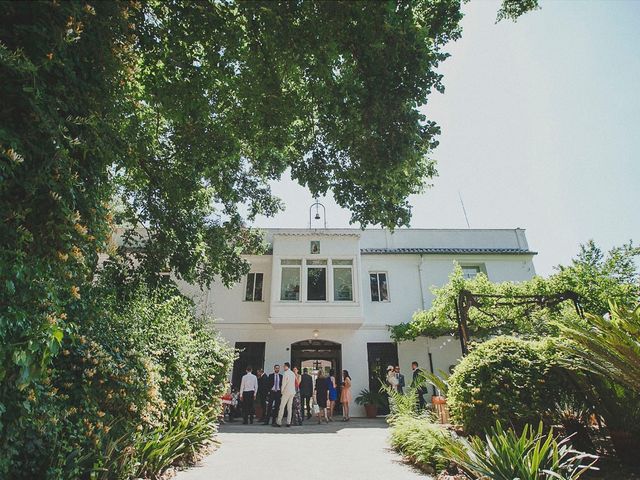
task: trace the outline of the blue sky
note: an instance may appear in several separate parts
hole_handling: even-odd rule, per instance
[[[538,274],[548,275],[558,263],[566,263],[578,251],[578,245],[592,238],[605,249],[640,237],[640,1],[543,1],[541,10],[527,14],[516,23],[506,21],[494,24],[499,2],[474,0],[464,6],[463,38],[447,47],[452,56],[441,66],[446,90],[443,95],[434,92],[424,112],[441,126],[440,146],[431,154],[437,160],[439,175],[425,194],[412,197],[413,213],[412,228],[466,228],[457,192],[461,192],[472,228],[526,228],[530,247],[540,253],[534,261]],[[306,190],[286,178],[272,186],[275,193],[284,200],[287,209],[273,218],[257,218],[255,227],[308,227],[308,206],[314,201]],[[320,200],[326,205],[328,227],[348,227],[350,212],[339,209],[330,197]]]

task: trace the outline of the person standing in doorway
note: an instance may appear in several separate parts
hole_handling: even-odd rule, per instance
[[[328,417],[329,421],[333,421],[333,415],[335,407],[335,404],[337,400],[337,386],[335,376],[335,370],[331,369],[329,373],[328,381],[329,393],[329,407],[328,405],[329,412]]]
[[[426,388],[424,384],[424,375],[422,370],[420,369],[417,361],[413,361],[411,365],[413,373],[413,377],[411,387],[416,389],[418,400],[418,407],[421,411],[425,406],[424,394],[426,393]]]
[[[329,383],[328,378],[325,377],[322,369],[319,369],[315,384],[314,404],[318,407],[317,417],[319,425],[321,422],[321,418],[324,418],[325,422],[329,422],[327,415],[327,403],[329,395]]]
[[[307,419],[311,419],[311,399],[313,395],[313,381],[312,377],[308,373],[308,369],[304,367],[300,383],[300,391],[303,413],[304,415],[304,409],[306,408],[307,415]]]
[[[398,381],[397,389],[399,393],[404,394],[405,382],[405,378],[403,374],[401,374],[399,365],[395,365],[394,372]]]
[[[349,410],[349,405],[352,399],[351,390],[351,379],[349,374],[347,370],[343,370],[343,380],[340,400],[342,404],[343,410],[343,421],[350,421]]]
[[[275,425],[277,416],[281,401],[281,389],[283,377],[279,372],[280,370],[280,366],[276,364],[274,367],[274,373],[270,374],[268,378],[268,384],[267,386],[269,390],[268,402],[268,406],[264,422],[264,425],[268,425],[270,418],[273,425]]]
[[[257,377],[253,375],[251,366],[246,366],[246,373],[242,378],[239,393],[239,398],[242,404],[243,425],[249,423],[253,424],[254,418],[254,402],[256,398],[258,390],[258,384]]]
[[[257,398],[262,411],[262,415],[259,421],[264,421],[267,416],[267,400],[269,393],[269,377],[265,374],[263,369],[259,369],[257,372],[258,390]]]
[[[281,427],[284,410],[287,409],[287,427],[291,426],[293,410],[293,402],[296,391],[295,386],[295,375],[291,369],[289,362],[284,362],[284,372],[282,376],[281,401],[276,424],[273,426]]]

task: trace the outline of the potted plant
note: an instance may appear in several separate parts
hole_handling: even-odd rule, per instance
[[[365,406],[365,409],[367,418],[375,418],[377,415],[378,407],[384,404],[383,403],[384,399],[381,393],[377,392],[372,392],[367,389],[363,389],[355,399],[356,404]]]

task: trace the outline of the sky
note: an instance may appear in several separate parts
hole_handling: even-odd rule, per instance
[[[464,6],[463,38],[445,48],[451,55],[438,70],[444,74],[445,94],[433,93],[423,111],[430,118],[441,126],[440,145],[430,154],[438,163],[439,176],[433,179],[433,186],[423,194],[409,197],[413,208],[412,228],[467,228],[460,201],[462,196],[471,228],[525,228],[530,248],[538,253],[533,262],[539,275],[550,275],[557,264],[567,264],[578,251],[580,244],[592,239],[605,250],[632,240],[640,242],[640,33],[640,1],[589,0],[541,1],[541,10],[528,13],[515,23],[506,20],[495,25],[498,1],[473,0]],[[314,201],[308,191],[286,177],[271,188],[284,202],[286,210],[272,218],[258,217],[253,225],[257,227],[309,227],[309,207]],[[330,196],[319,199],[327,208],[327,227],[349,227],[350,213],[338,207]]]

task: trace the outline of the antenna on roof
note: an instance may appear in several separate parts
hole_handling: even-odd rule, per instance
[[[458,191],[458,193],[462,208],[467,225],[467,226],[470,230],[470,226],[467,214],[463,201],[460,191]]]

